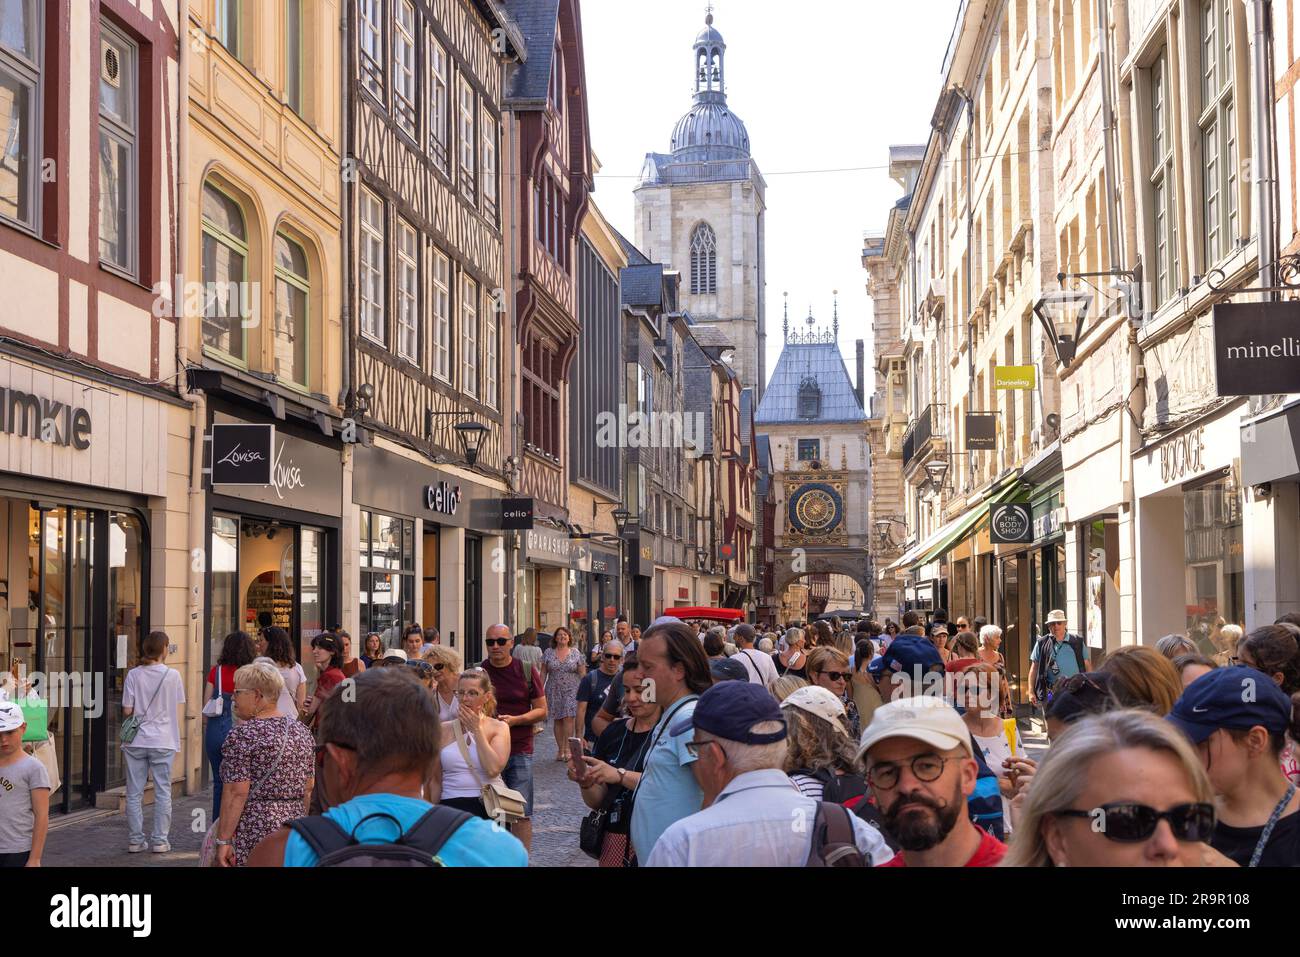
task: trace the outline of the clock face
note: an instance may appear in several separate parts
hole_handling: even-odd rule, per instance
[[[790,500],[789,517],[791,525],[798,531],[805,534],[828,534],[839,525],[843,517],[843,503],[840,494],[827,483],[811,483],[798,488]]]

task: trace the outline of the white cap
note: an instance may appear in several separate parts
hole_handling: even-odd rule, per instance
[[[15,730],[25,724],[25,718],[19,705],[11,701],[1,701],[0,706],[0,732],[9,732]]]
[[[843,702],[830,690],[821,686],[810,685],[798,688],[781,702],[780,708],[794,707],[822,718],[831,723],[848,735],[849,731],[843,720],[846,713]]]
[[[970,732],[958,712],[940,696],[918,696],[888,702],[877,708],[867,729],[862,734],[858,756],[863,756],[873,746],[883,740],[893,738],[913,738],[943,751],[963,746],[972,758]]]
[[[392,658],[398,658],[404,662],[408,661],[408,655],[403,649],[397,648],[393,648],[385,651],[381,660],[384,660]]]

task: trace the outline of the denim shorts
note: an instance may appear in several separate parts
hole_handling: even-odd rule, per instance
[[[531,818],[533,807],[533,754],[516,754],[511,756],[501,775],[502,779],[507,787],[518,791],[525,797],[525,817]]]

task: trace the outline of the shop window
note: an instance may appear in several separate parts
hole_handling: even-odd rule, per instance
[[[1244,577],[1241,493],[1235,481],[1229,475],[1184,492],[1184,562],[1186,570],[1186,615],[1188,636],[1205,648],[1223,624],[1244,624]]]
[[[383,638],[387,647],[399,647],[402,629],[414,619],[414,522],[409,520],[363,510],[360,523],[360,617],[362,634],[377,633]]]

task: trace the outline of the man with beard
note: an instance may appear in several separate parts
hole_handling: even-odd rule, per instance
[[[958,712],[941,698],[926,696],[891,701],[878,708],[861,740],[860,755],[866,768],[866,776],[881,813],[883,825],[903,850],[882,866],[995,867],[1006,852],[1006,844],[972,824],[967,812],[967,798],[975,789],[979,766],[974,758],[968,731]]]

